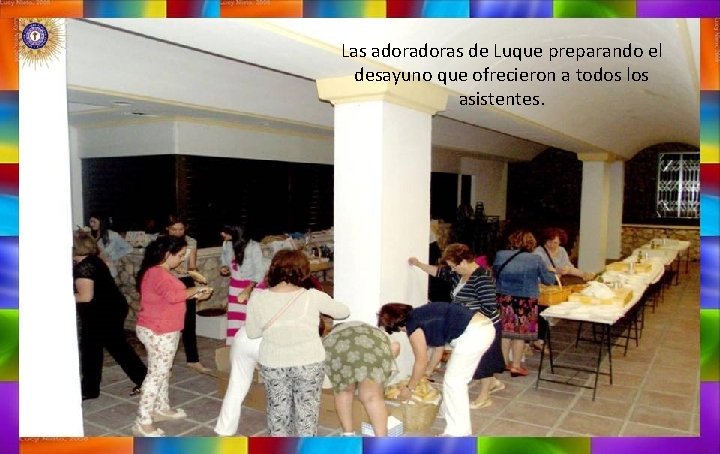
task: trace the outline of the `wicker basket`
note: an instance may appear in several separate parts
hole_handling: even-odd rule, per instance
[[[404,432],[407,433],[426,432],[430,430],[436,419],[439,409],[439,403],[425,403],[415,402],[413,403],[403,403],[391,411],[392,414],[403,422]]]

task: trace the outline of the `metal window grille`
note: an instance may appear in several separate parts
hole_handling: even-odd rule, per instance
[[[699,218],[700,204],[700,156],[698,152],[674,152],[658,154],[658,172],[656,202],[656,215],[661,218],[680,218],[695,219]]]

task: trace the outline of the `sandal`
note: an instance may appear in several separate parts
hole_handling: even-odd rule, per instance
[[[151,431],[147,431],[143,429],[143,427],[139,424],[135,424],[132,429],[132,431],[135,436],[150,437],[162,437],[166,435],[163,430],[159,428],[156,428]]]
[[[489,391],[489,394],[491,394],[504,390],[506,387],[504,383],[503,382],[499,380],[495,380],[495,382],[491,387]]]
[[[181,408],[174,410],[163,410],[152,412],[151,416],[154,422],[183,419],[187,417],[186,412]]]
[[[489,397],[481,401],[476,400],[472,401],[469,405],[470,409],[479,409],[488,407],[492,405],[492,401]]]
[[[199,362],[193,362],[191,363],[187,363],[187,367],[196,371],[197,372],[201,373],[206,374],[210,373],[212,370],[204,366]]]
[[[510,370],[511,373],[511,377],[526,376],[529,374],[529,371],[523,367],[517,367],[519,368],[511,367]]]

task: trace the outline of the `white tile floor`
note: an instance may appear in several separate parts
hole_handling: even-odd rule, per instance
[[[666,291],[664,301],[653,314],[649,308],[646,312],[646,323],[639,347],[631,343],[627,356],[623,357],[621,348],[613,348],[614,385],[609,385],[607,377],[601,377],[596,400],[591,401],[592,391],[560,384],[541,382],[539,389],[535,389],[536,374],[511,379],[508,373],[497,377],[506,383],[506,389],[493,395],[493,406],[472,411],[474,433],[485,436],[585,436],[589,435],[632,436],[692,436],[698,434],[699,352],[699,266],[693,263],[689,274],[682,275],[679,285],[671,287]],[[221,406],[215,377],[198,374],[184,366],[184,353],[179,351],[171,380],[170,396],[172,405],[184,408],[190,416],[184,420],[158,423],[168,434],[178,436],[214,436],[213,427]],[[107,357],[100,398],[83,402],[86,436],[130,436],[139,398],[128,396],[132,384],[112,359]],[[576,349],[574,345],[576,325],[568,322],[559,324],[552,330],[554,351],[568,360],[591,362],[596,347],[583,343]],[[266,434],[265,413],[245,407],[239,433],[248,436]],[[223,341],[199,338],[201,361],[210,367],[214,360],[214,350],[222,345]],[[439,417],[427,435],[441,433],[444,421]],[[339,435],[339,428],[319,427],[319,435]],[[528,368],[536,372],[539,359],[539,354],[527,359]],[[587,374],[579,373],[579,380],[587,380]],[[471,386],[471,398],[476,394],[474,382]],[[143,356],[142,346],[133,341]]]

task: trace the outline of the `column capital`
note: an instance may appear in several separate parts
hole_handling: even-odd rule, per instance
[[[433,115],[446,109],[449,92],[445,89],[426,82],[401,82],[396,85],[392,82],[356,81],[352,75],[340,77],[320,79],[316,81],[319,98],[330,102],[334,105],[349,103],[369,101],[384,101],[427,113]]]
[[[588,153],[577,153],[577,157],[580,161],[587,162],[591,161],[600,162],[608,162],[623,161],[624,159],[617,155],[609,152],[592,152]]]

